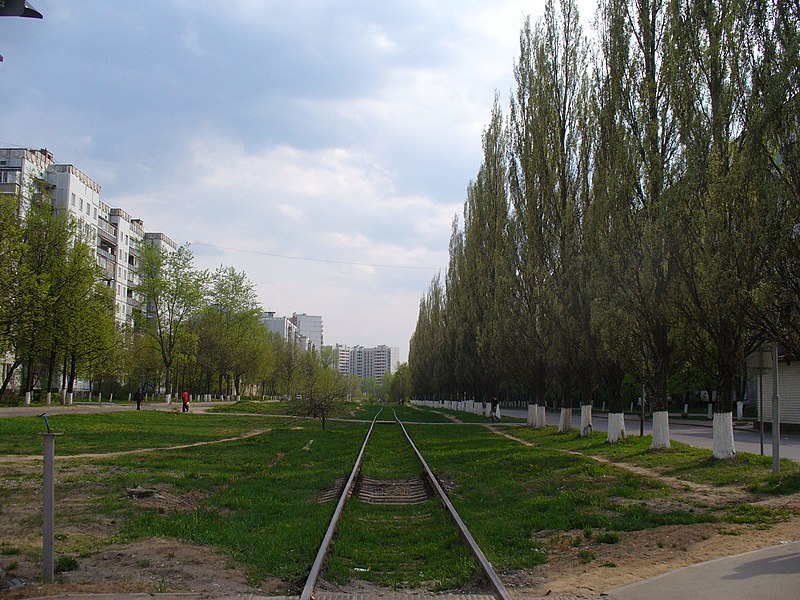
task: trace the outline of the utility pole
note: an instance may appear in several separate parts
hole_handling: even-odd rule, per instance
[[[777,343],[773,343],[772,353],[773,381],[772,414],[772,472],[776,474],[780,472],[780,402],[778,376],[778,347]]]

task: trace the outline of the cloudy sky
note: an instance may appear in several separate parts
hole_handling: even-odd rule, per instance
[[[74,164],[101,185],[103,201],[144,220],[146,231],[162,231],[180,243],[190,242],[199,269],[227,265],[246,272],[255,285],[263,308],[285,316],[297,312],[323,315],[325,344],[397,345],[405,361],[421,297],[437,272],[446,268],[451,221],[462,209],[467,187],[481,161],[480,140],[496,91],[507,106],[521,27],[526,14],[537,20],[544,2],[509,0],[405,0],[399,3],[374,0],[148,0],[30,0],[44,20],[0,18],[0,147],[49,148],[57,162]]]

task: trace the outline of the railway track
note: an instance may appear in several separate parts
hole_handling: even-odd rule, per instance
[[[333,545],[337,528],[348,501],[354,495],[367,503],[406,504],[425,501],[433,494],[437,497],[457,529],[461,540],[474,557],[479,570],[489,586],[491,595],[498,600],[511,600],[510,596],[491,565],[479,547],[448,497],[446,491],[437,479],[396,414],[393,410],[395,423],[401,428],[405,438],[422,467],[422,475],[417,478],[395,482],[388,486],[361,476],[361,469],[365,452],[380,412],[375,416],[365,437],[349,477],[343,487],[335,510],[300,596],[300,600],[323,600],[323,595],[327,599],[333,595],[327,593],[317,594],[315,589],[323,568],[325,560]]]

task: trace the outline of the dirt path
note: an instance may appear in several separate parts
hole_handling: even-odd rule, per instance
[[[242,434],[238,436],[215,440],[198,442],[187,444],[163,447],[151,447],[104,453],[89,453],[70,455],[59,455],[55,457],[59,461],[66,460],[107,458],[117,456],[162,451],[175,450],[242,440],[269,432],[272,429],[257,429]],[[28,455],[8,456],[0,457],[0,464],[15,464],[33,462],[42,460],[42,454]]]

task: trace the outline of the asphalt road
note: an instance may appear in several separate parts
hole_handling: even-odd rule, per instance
[[[655,599],[686,600],[769,600],[800,598],[800,542],[788,542],[777,546],[698,564],[664,574],[651,579],[611,590],[607,594],[611,600],[651,600]]]

